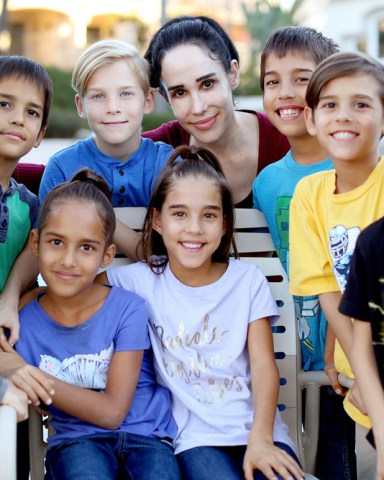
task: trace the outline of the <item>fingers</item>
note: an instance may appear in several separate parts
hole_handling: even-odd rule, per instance
[[[251,459],[250,455],[246,454],[243,465],[245,480],[253,480],[254,476],[253,475],[254,470],[260,470],[265,475],[268,480],[277,480],[277,473],[285,480],[300,480],[305,478],[305,474],[298,463],[285,451],[275,446],[272,446],[260,452]]]
[[[52,397],[54,394],[53,385],[53,381],[48,378],[45,374],[35,367],[27,365],[14,372],[10,378],[13,383],[27,394],[32,403],[36,406],[40,405],[40,400],[49,406],[52,402]]]
[[[1,349],[5,352],[12,353],[14,352],[13,348],[10,344],[8,340],[6,338],[3,332],[1,332],[0,335],[0,345]]]
[[[20,327],[19,323],[16,324],[18,325],[16,325],[12,328],[10,330],[9,344],[13,347],[19,339]]]
[[[346,393],[346,391],[339,382],[338,377],[338,373],[335,367],[330,367],[324,369],[325,372],[329,378],[333,389],[338,395],[340,395],[344,396]]]

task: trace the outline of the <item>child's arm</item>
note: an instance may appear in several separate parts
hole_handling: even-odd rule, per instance
[[[279,376],[277,367],[274,359],[273,342],[270,324],[268,319],[264,318],[250,323],[248,331],[248,345],[250,361],[252,386],[255,410],[254,422],[248,439],[248,443],[243,466],[246,480],[254,479],[253,471],[257,469],[261,471],[270,479],[276,479],[274,472],[279,473],[285,480],[304,478],[304,474],[300,467],[291,456],[281,449],[274,446],[273,437],[273,431],[279,388]]]
[[[338,378],[338,372],[335,367],[334,359],[335,343],[336,338],[331,326],[327,322],[327,329],[325,346],[324,351],[324,370],[331,382],[332,387],[338,395],[346,395],[346,389],[340,385]]]
[[[34,389],[36,384],[35,379],[37,372],[43,373],[46,378],[52,381],[54,392],[52,404],[69,414],[82,420],[106,429],[118,429],[128,413],[137,385],[143,357],[143,350],[137,351],[124,351],[114,353],[109,370],[106,388],[105,392],[98,392],[74,386],[59,380],[46,374],[37,368],[30,365],[26,365],[18,370],[10,377],[14,384],[28,393],[30,388]]]
[[[334,333],[340,344],[342,349],[349,360],[350,358],[352,339],[352,323],[350,318],[340,313],[338,309],[342,296],[340,291],[334,292],[323,293],[319,295],[321,307]]]
[[[135,231],[117,219],[116,223],[116,227],[114,235],[113,240],[116,245],[118,251],[121,252],[129,258],[134,261],[138,261],[139,259],[137,252],[137,247],[140,240],[140,234]]]
[[[18,314],[18,307],[20,295],[36,280],[39,272],[38,263],[38,259],[34,254],[31,249],[28,242],[16,260],[9,275],[4,289],[0,299],[0,327],[4,327],[9,328],[11,334],[9,338],[11,345],[15,344],[19,337],[19,330],[20,328]]]
[[[372,345],[372,341],[371,324],[368,322],[356,320],[353,326],[353,334],[351,354],[351,364],[355,374],[360,393],[372,424],[377,453],[377,480],[384,480],[384,425],[383,421],[384,415],[384,392],[380,380]]]

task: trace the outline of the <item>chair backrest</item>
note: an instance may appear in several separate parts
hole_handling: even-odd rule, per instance
[[[10,406],[4,405],[0,405],[0,479],[9,480],[16,480],[16,443],[17,421],[16,410]]]

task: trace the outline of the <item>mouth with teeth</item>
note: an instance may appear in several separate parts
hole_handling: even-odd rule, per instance
[[[337,140],[349,140],[354,138],[357,137],[357,134],[353,132],[349,131],[336,131],[331,134],[331,136]]]
[[[201,249],[204,244],[200,242],[180,242],[182,246],[186,249],[190,251],[196,251],[200,249]]]
[[[299,107],[290,107],[288,108],[284,107],[286,108],[281,108],[277,109],[277,112],[280,117],[280,118],[289,120],[294,119],[300,116],[302,113],[304,109]]]

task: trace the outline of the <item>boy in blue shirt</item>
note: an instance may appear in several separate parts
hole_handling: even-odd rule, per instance
[[[288,271],[289,261],[289,209],[294,190],[299,180],[308,175],[333,168],[332,162],[316,138],[308,133],[304,120],[305,96],[308,83],[315,68],[322,60],[338,50],[335,42],[312,29],[304,27],[284,27],[272,33],[267,41],[262,53],[260,82],[263,93],[263,102],[268,118],[279,131],[287,136],[291,149],[281,160],[268,166],[258,175],[253,184],[254,206],[264,213],[277,252],[285,270]],[[321,392],[321,413],[319,443],[316,470],[316,476],[322,479],[347,479],[356,477],[356,461],[354,455],[354,424],[344,412],[341,398],[329,387],[322,387]],[[343,389],[339,384],[333,362],[333,350],[334,340],[331,330],[327,331],[327,322],[322,310],[317,296],[303,297],[295,296],[294,300],[302,353],[302,366],[304,370],[325,370],[331,379],[333,387],[337,393],[343,393]],[[330,336],[326,348],[326,335]]]

